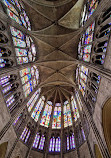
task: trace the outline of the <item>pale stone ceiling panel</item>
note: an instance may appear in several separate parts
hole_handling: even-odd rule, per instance
[[[81,11],[84,1],[85,0],[78,0],[77,2],[71,10],[64,16],[59,20],[59,25],[63,26],[67,28],[74,29],[78,29],[79,27],[79,22]]]

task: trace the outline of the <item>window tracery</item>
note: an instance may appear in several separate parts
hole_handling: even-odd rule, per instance
[[[23,100],[22,101],[21,94],[20,90],[17,91],[18,87],[19,87],[19,83],[17,81],[17,75],[15,74],[9,74],[11,75],[4,76],[0,78],[0,84],[2,89],[2,93],[3,93],[6,104],[8,109],[11,114],[15,111],[14,110],[18,108]]]
[[[76,74],[76,80],[79,88],[83,96],[88,108],[90,113],[92,114],[94,109],[95,108],[91,106],[95,104],[97,95],[99,88],[100,81],[101,77],[97,74],[88,70],[86,67],[82,66],[78,66]]]
[[[36,66],[35,65],[31,67],[30,67],[20,70],[20,74],[21,80],[23,86],[23,90],[26,98],[29,94],[30,94],[37,85],[39,80],[39,72]]]
[[[77,105],[76,101],[72,95],[71,99],[71,103],[72,107],[73,115],[75,122],[76,122],[79,117],[80,117]]]
[[[37,103],[36,107],[35,107],[33,112],[32,113],[31,117],[37,122],[39,118],[44,105],[45,101],[45,97],[43,96],[42,96]]]
[[[81,13],[80,27],[81,25],[82,27],[85,23],[95,11],[98,5],[100,0],[87,0],[84,5],[83,10]]]
[[[111,16],[110,8],[108,8],[100,17],[98,20],[97,31],[96,33],[96,37],[98,41],[98,43],[95,42],[94,45],[94,51],[92,55],[92,62],[96,64],[103,65],[104,63],[107,51],[109,36],[110,38],[111,25],[110,14]]]
[[[68,101],[66,101],[65,100],[63,109],[64,121],[64,128],[72,125],[71,111],[70,106]]]
[[[28,102],[27,105],[28,111],[30,112],[34,106],[40,94],[41,90],[40,87],[32,96]]]
[[[56,103],[55,105],[53,117],[52,125],[52,129],[60,129],[61,127],[61,104],[60,103]]]
[[[91,24],[87,29],[84,34],[80,37],[80,41],[78,45],[78,57],[81,61],[82,60],[86,62],[90,62],[91,56],[92,46],[93,38],[94,34],[95,22]]]
[[[51,116],[52,108],[53,105],[51,101],[48,101],[45,106],[44,110],[40,123],[40,125],[48,128]]]
[[[25,126],[25,127],[20,137],[20,138],[24,143],[28,143],[27,142],[30,136],[31,132],[31,131],[29,127]]]
[[[41,134],[43,133],[40,131],[36,134],[33,144],[33,148],[40,150],[43,150],[44,148],[46,137],[46,133]]]
[[[31,62],[34,62],[36,60],[36,56],[37,56],[36,50],[33,39],[29,36],[25,34],[21,31],[11,26],[10,25],[11,35],[12,33],[12,38],[15,49],[15,51],[17,59],[17,63],[19,64],[23,64]]]
[[[61,146],[61,140],[59,134],[56,138],[54,135],[52,137],[51,135],[49,147],[49,152],[60,152],[61,148],[60,150]]]
[[[6,0],[2,0],[3,4],[7,7],[5,7],[7,15],[15,21],[29,30],[31,30],[31,25],[28,17],[25,10],[23,5],[21,1],[19,0],[10,0],[12,1]]]
[[[67,147],[67,151],[74,149],[75,149],[75,142],[74,137],[74,133],[71,134],[70,132],[69,135],[66,133],[67,145],[66,149]]]

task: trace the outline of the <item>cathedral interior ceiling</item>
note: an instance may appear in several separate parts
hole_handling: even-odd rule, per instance
[[[59,95],[61,95],[62,99],[66,98],[67,99],[71,95],[70,93],[73,89],[75,86],[75,78],[76,62],[74,62],[77,56],[77,51],[78,37],[80,33],[79,25],[79,21],[81,9],[83,4],[83,0],[78,0],[67,1],[69,0],[51,2],[42,0],[44,1],[23,0],[27,10],[33,26],[31,27],[33,28],[31,33],[35,39],[37,45],[38,55],[38,59],[37,63],[40,71],[40,82],[39,87],[43,88],[42,89],[42,94],[48,95],[48,97],[50,93],[53,94],[52,99],[55,98],[59,98],[58,100],[60,103],[60,98]]]

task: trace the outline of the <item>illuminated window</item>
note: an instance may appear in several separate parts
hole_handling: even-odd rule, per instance
[[[85,95],[86,86],[87,80],[88,70],[89,69],[83,66],[79,66],[76,71],[77,71],[76,75],[77,74],[76,78],[79,86],[79,88],[83,96]]]
[[[30,94],[37,85],[38,84],[39,76],[39,72],[36,66],[32,66],[30,69],[29,67],[24,69],[20,70],[21,81],[23,86],[23,90],[26,98],[29,94]]]
[[[60,152],[61,142],[60,137],[55,138],[54,135],[52,138],[51,136],[49,148],[49,152]]]
[[[77,100],[80,110],[82,110],[83,105],[79,95],[77,91],[76,90],[75,96]]]
[[[85,134],[83,128],[82,129],[82,135],[85,142],[86,139]]]
[[[66,102],[65,100],[63,109],[64,121],[64,127],[67,127],[72,125],[72,121],[71,114],[70,106],[67,100]]]
[[[41,111],[44,105],[45,99],[45,98],[46,97],[42,96],[37,103],[37,104],[31,116],[36,122],[37,122],[41,113]]]
[[[88,27],[85,33],[81,36],[80,41],[78,45],[78,57],[81,61],[82,60],[86,62],[89,62],[91,57],[92,44],[93,40],[94,31],[95,25],[95,21],[93,24]]]
[[[30,112],[34,106],[40,94],[41,90],[42,89],[38,89],[32,96],[28,102],[27,105],[28,111]]]
[[[31,25],[28,17],[26,13],[23,5],[21,1],[19,0],[14,0],[16,1],[12,0],[11,1],[11,2],[7,0],[2,0],[2,1],[5,5],[7,8],[7,12],[8,16],[14,20],[21,25],[22,25],[29,30],[31,30]]]
[[[48,101],[45,106],[45,108],[40,122],[40,125],[47,127],[49,126],[50,119],[52,110],[52,102],[50,101]]]
[[[57,129],[61,128],[61,105],[62,104],[58,103],[55,105],[53,117],[52,126],[53,129]]]
[[[67,136],[67,151],[73,149],[75,149],[75,145],[74,134],[73,134],[69,136]]]
[[[22,32],[21,31],[16,29],[17,28],[11,27],[10,28],[12,36],[13,42],[15,49],[17,59],[17,63],[19,64],[23,64],[31,62],[34,62],[36,59],[36,55],[37,55],[35,46],[33,40],[30,36],[26,35]]]
[[[38,133],[37,133],[34,140],[33,147],[34,148],[41,150],[45,149],[44,148],[45,140],[46,139],[44,134],[43,136],[42,134],[42,136]]]
[[[20,137],[20,138],[23,142],[27,143],[28,140],[31,132],[29,128],[27,127],[25,127]]]
[[[81,18],[80,25],[83,26],[84,24],[90,17],[92,15],[96,9],[99,3],[99,0],[87,0],[85,6],[84,4],[83,11],[81,13]]]
[[[73,113],[74,119],[76,122],[79,117],[80,117],[79,112],[77,106],[77,104],[73,96],[72,95],[71,100],[72,109]]]

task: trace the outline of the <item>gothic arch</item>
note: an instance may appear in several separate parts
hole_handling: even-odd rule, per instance
[[[6,153],[8,144],[8,142],[3,142],[5,143],[0,144],[0,156],[1,158],[5,158]]]
[[[105,139],[110,153],[111,155],[111,98],[107,100],[103,107],[102,115],[103,127]]]

